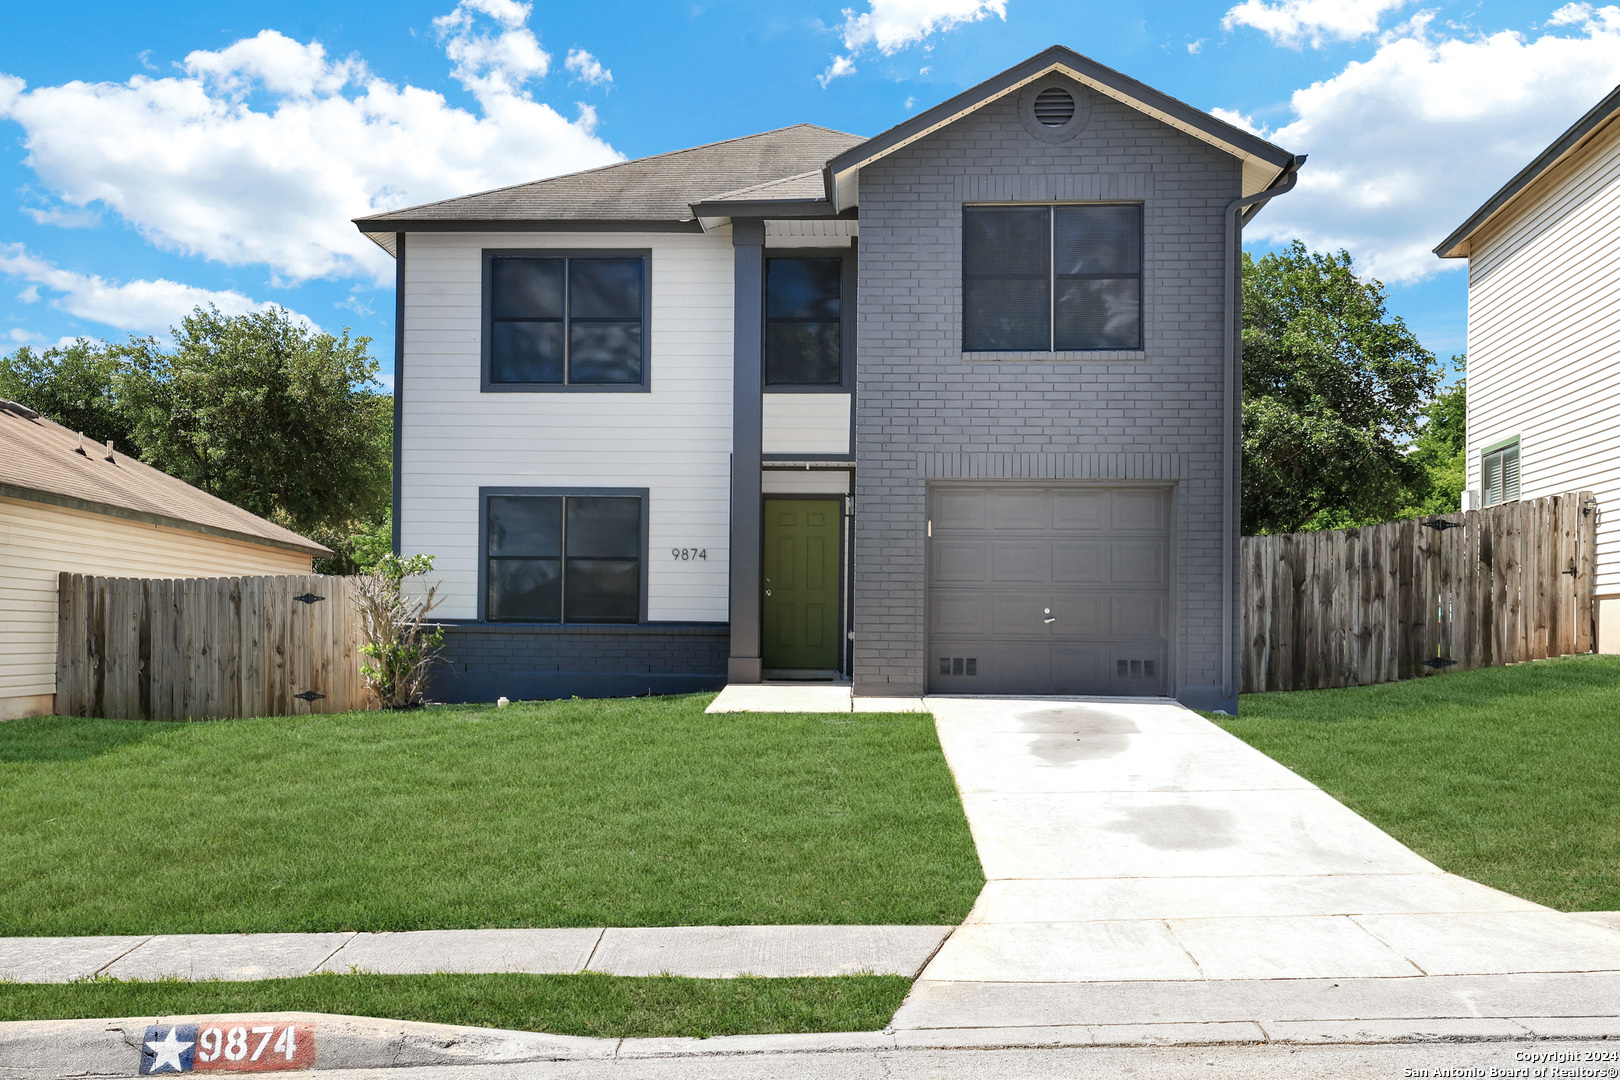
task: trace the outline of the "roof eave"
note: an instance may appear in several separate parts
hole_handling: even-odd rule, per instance
[[[1432,250],[1439,258],[1463,258],[1471,256],[1471,238],[1510,204],[1537,179],[1580,148],[1620,114],[1620,86],[1617,86],[1476,210],[1468,219]]]
[[[387,233],[433,232],[701,232],[701,225],[694,219],[534,218],[465,219],[441,218],[380,220],[374,218],[353,219],[359,231],[367,235]]]

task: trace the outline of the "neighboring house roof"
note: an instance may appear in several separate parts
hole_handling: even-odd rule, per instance
[[[1620,115],[1620,87],[1616,87],[1481,206],[1458,228],[1432,250],[1441,258],[1457,258],[1470,256],[1472,238],[1511,204],[1535,181],[1598,135]]]
[[[0,496],[53,504],[84,511],[157,524],[317,556],[332,555],[330,549],[142,463],[117,448],[110,455],[105,445],[82,441],[78,434],[14,403],[0,401]]]
[[[1092,89],[1236,157],[1243,162],[1243,195],[1253,194],[1269,188],[1296,164],[1294,155],[1248,131],[1221,120],[1063,46],[1053,47],[831,159],[825,168],[826,195],[836,211],[858,204],[858,170],[1052,72],[1059,72]]]
[[[651,226],[698,228],[691,204],[756,186],[818,172],[828,159],[862,141],[860,137],[809,124],[800,124],[753,135],[618,163],[585,171],[355,219],[358,228],[382,242],[381,235],[428,229],[513,228],[536,222],[560,222],[582,227],[594,222],[645,223]],[[819,182],[813,196],[821,196]]]
[[[356,219],[357,228],[394,255],[397,233],[422,230],[645,228],[710,229],[733,216],[826,217],[850,215],[858,202],[859,169],[1050,73],[1058,72],[1241,160],[1245,196],[1277,185],[1305,159],[1062,46],[1055,46],[869,140],[807,123],[539,181]]]

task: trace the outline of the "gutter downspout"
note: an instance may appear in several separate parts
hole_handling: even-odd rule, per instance
[[[1234,700],[1238,691],[1233,652],[1235,577],[1234,527],[1233,513],[1238,496],[1235,418],[1239,399],[1237,383],[1240,326],[1237,254],[1242,226],[1254,215],[1243,213],[1293,189],[1307,155],[1295,155],[1272,187],[1258,193],[1233,200],[1226,208],[1225,279],[1225,327],[1223,369],[1224,379],[1222,524],[1222,697]]]

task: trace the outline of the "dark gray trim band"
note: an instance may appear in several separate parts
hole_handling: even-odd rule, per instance
[[[1511,179],[1433,250],[1441,258],[1465,257],[1456,249],[1526,187],[1620,112],[1620,87],[1615,88],[1530,163]]]
[[[57,506],[77,511],[150,524],[247,543],[252,545],[296,552],[311,557],[328,557],[336,553],[323,546],[316,544],[301,545],[181,519],[54,493],[0,483],[0,497]]]
[[[811,200],[780,200],[699,202],[691,204],[694,214],[710,218],[725,217],[734,218],[805,219],[816,218],[854,220],[858,218],[858,209],[850,208],[840,212],[833,209],[832,204],[824,199]]]
[[[697,220],[672,221],[668,220],[639,221],[629,220],[570,220],[566,219],[532,220],[513,219],[483,220],[468,219],[363,218],[352,220],[362,234],[391,231],[404,226],[415,232],[699,232],[705,231]]]
[[[763,500],[760,481],[763,420],[763,286],[765,229],[762,221],[745,219],[733,222],[734,273],[733,447],[732,451],[730,535],[730,648],[727,679],[734,682],[758,683],[761,678],[761,543]]]

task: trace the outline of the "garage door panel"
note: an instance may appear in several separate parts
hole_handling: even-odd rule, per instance
[[[1129,541],[1115,541],[1109,545],[1110,565],[1110,583],[1117,585],[1161,585],[1165,583],[1167,569],[1166,546],[1163,542],[1141,539]]]
[[[1106,532],[1109,526],[1111,493],[1105,490],[1082,491],[1078,490],[1059,490],[1052,494],[1052,527],[1061,532]]]
[[[931,599],[932,616],[931,620],[935,635],[946,636],[965,636],[971,639],[981,639],[991,631],[986,610],[979,593],[936,593]]]
[[[935,493],[931,510],[931,518],[935,530],[966,529],[984,529],[988,523],[989,493],[982,489],[941,489]]]
[[[1102,583],[1106,578],[1105,569],[1111,565],[1109,558],[1110,544],[1103,540],[1090,540],[1082,541],[1060,540],[1052,543],[1053,582],[1058,583]]]
[[[1166,637],[1167,603],[1164,596],[1138,593],[1112,594],[1108,599],[1110,618],[1106,637],[1113,638]]]
[[[1116,490],[1111,492],[1111,528],[1115,531],[1162,531],[1168,526],[1168,498],[1165,492],[1154,490]]]
[[[1044,584],[1049,578],[1050,547],[1047,543],[1031,541],[1020,542],[1001,540],[992,545],[992,578],[999,583],[1021,583]]]
[[[929,689],[941,693],[1161,695],[1168,684],[1167,660],[1170,631],[1170,497],[1166,489],[1132,489],[1010,482],[936,486],[930,490]]]
[[[997,531],[1027,530],[1045,532],[1050,530],[1051,512],[1049,500],[1045,492],[1039,489],[1015,489],[993,490],[990,506],[992,518],[991,525]]]
[[[934,546],[932,564],[932,581],[943,584],[953,583],[982,584],[986,579],[988,541],[938,540]]]

